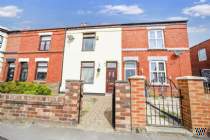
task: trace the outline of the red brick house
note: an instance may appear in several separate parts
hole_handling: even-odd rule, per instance
[[[29,30],[17,31],[13,31],[9,32],[8,37],[8,42],[6,48],[4,63],[4,73],[2,81],[9,81],[13,80],[22,81],[32,81],[45,82],[51,85],[58,85],[61,80],[63,53],[64,44],[65,36],[65,28],[55,28],[53,29]]]
[[[175,81],[175,78],[181,76],[191,75],[191,71],[190,56],[188,40],[187,27],[187,21],[173,21],[165,22],[144,23],[134,26],[124,26],[122,29],[122,57],[123,62],[122,71],[123,79],[128,79],[126,78],[132,75],[145,75],[149,81],[155,84],[159,85],[162,81],[167,84],[165,77],[172,78],[173,81]]]
[[[192,74],[195,76],[200,76],[209,77],[210,79],[210,39],[207,40],[196,45],[191,48],[190,49],[191,62],[192,70]]]

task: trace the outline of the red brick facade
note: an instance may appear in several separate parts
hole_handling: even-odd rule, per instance
[[[192,47],[193,48],[190,48],[191,63],[192,69],[192,75],[196,76],[200,76],[201,74],[201,70],[204,69],[210,69],[210,39],[208,40],[203,42],[197,45]],[[198,56],[198,52],[201,48],[202,49],[205,48],[206,52],[207,60],[199,62]]]
[[[13,80],[19,80],[20,74],[20,65],[19,58],[27,58],[29,59],[28,64],[28,72],[27,81],[35,81],[36,79],[36,70],[37,62],[34,60],[37,58],[49,58],[48,64],[48,68],[46,82],[50,84],[56,84],[60,82],[61,81],[62,65],[63,57],[63,53],[65,37],[65,30],[63,29],[51,29],[47,30],[37,30],[21,31],[13,32],[9,33],[8,38],[8,42],[6,50],[5,59],[5,65],[3,71],[3,75],[1,78],[2,81],[5,81],[7,76],[7,66],[8,68],[6,61],[8,58],[15,58],[15,72]],[[49,31],[52,35],[51,36],[51,40],[50,49],[47,51],[39,51],[40,43],[40,33],[49,33]]]
[[[140,26],[131,27],[127,26],[122,29],[122,47],[123,51],[122,53],[122,57],[138,57],[137,71],[137,75],[145,75],[146,79],[150,79],[149,68],[149,64],[148,57],[151,56],[162,56],[167,57],[166,66],[166,71],[167,77],[171,77],[175,82],[175,78],[179,76],[190,75],[191,75],[191,69],[189,48],[188,41],[187,29],[187,25],[184,21],[183,23],[174,23],[168,24]],[[163,32],[164,36],[164,39],[165,49],[159,50],[153,50],[149,49],[148,36],[148,26],[154,26],[152,27],[160,26],[164,26]],[[180,56],[176,56],[174,52],[175,49],[180,50],[178,49],[183,50]],[[123,80],[125,75],[124,66],[125,62],[123,62],[122,69]]]

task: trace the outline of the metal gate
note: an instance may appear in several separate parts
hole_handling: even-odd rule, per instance
[[[159,85],[155,85],[148,82],[146,82],[145,91],[146,89],[146,99],[147,121],[147,125],[155,126],[174,127],[180,127],[182,126],[181,107],[181,102],[180,91],[172,80],[167,78],[167,83],[169,84],[163,83],[162,83]]]

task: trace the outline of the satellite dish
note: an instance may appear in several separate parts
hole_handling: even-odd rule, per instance
[[[175,50],[174,53],[175,56],[179,56],[184,52],[180,50],[179,50]]]
[[[68,35],[67,37],[69,41],[73,41],[74,39],[73,35]]]

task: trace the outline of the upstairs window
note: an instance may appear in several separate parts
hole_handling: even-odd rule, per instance
[[[45,36],[41,36],[40,39],[40,51],[48,51],[50,47],[51,43],[51,35],[47,35]]]
[[[149,48],[152,49],[164,49],[164,35],[163,30],[149,30],[148,34]]]
[[[166,66],[165,61],[150,61],[150,79],[151,83],[156,84],[162,84],[166,83]]]
[[[36,80],[45,81],[47,77],[48,65],[48,63],[46,62],[37,62],[37,69],[36,76]]]
[[[206,50],[204,47],[202,50],[201,48],[198,52],[198,56],[199,62],[204,61],[208,60],[207,59]]]
[[[0,35],[0,47],[2,47],[3,41],[3,36]]]
[[[94,62],[82,62],[81,65],[81,80],[83,80],[85,84],[92,84],[94,80]]]
[[[95,33],[86,33],[84,34],[83,35],[83,42],[82,51],[94,51],[96,38]]]
[[[125,80],[128,80],[128,78],[137,74],[137,66],[136,61],[126,61],[125,64]]]

